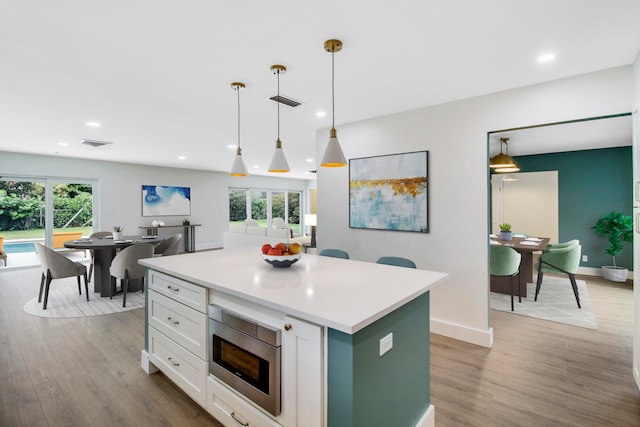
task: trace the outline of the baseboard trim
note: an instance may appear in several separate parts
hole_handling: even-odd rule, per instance
[[[422,417],[416,425],[416,427],[435,427],[435,409],[434,407],[431,403],[428,408]]]
[[[143,349],[142,351],[141,349],[141,366],[144,371],[148,374],[152,374],[157,372],[159,371],[157,367],[151,363],[149,359],[149,355],[147,351]]]
[[[601,268],[585,267],[579,267],[577,273],[577,274],[582,275],[586,275],[599,277],[603,277]],[[628,280],[633,280],[634,272],[631,270],[629,270],[628,275]]]
[[[430,332],[445,336],[462,341],[489,348],[491,348],[493,344],[493,328],[489,327],[488,330],[481,330],[433,318],[430,318]]]

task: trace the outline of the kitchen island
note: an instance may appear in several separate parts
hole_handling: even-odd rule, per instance
[[[148,259],[140,262],[148,268],[145,348],[142,353],[142,366],[149,374],[158,368],[224,424],[302,426],[356,426],[389,425],[410,427],[433,425],[434,416],[429,394],[429,290],[449,276],[444,273],[304,254],[300,260],[289,268],[277,269],[264,262],[256,249],[246,251],[214,251]],[[282,413],[272,416],[239,395],[207,372],[212,348],[208,348],[207,304],[213,304],[282,330]],[[186,338],[173,326],[180,313],[201,323],[194,335]],[[188,366],[194,369],[185,373],[178,372]],[[169,306],[176,308],[166,315]]]

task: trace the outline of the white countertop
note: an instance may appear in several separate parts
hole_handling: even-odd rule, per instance
[[[305,254],[299,261],[288,268],[275,268],[263,261],[258,248],[239,251],[222,250],[201,252],[140,260],[141,264],[158,271],[222,292],[230,294],[308,321],[347,333],[353,334],[424,293],[447,278],[449,274],[437,272]]]

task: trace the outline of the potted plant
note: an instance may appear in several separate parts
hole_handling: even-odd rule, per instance
[[[512,241],[512,237],[511,224],[507,223],[501,223],[503,224],[499,224],[500,232],[500,240],[508,241]]]
[[[596,230],[596,233],[607,236],[607,243],[605,247],[605,252],[613,257],[613,266],[601,266],[604,279],[621,282],[627,281],[628,269],[623,267],[616,266],[616,255],[622,252],[624,242],[632,242],[633,238],[633,220],[631,216],[623,214],[619,212],[612,211],[610,214],[602,216],[596,223],[596,225],[591,228]]]
[[[113,229],[113,239],[116,240],[122,240],[122,233],[124,228],[121,226],[114,226]]]

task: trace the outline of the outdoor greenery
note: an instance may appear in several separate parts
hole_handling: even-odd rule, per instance
[[[15,231],[28,232],[24,234],[41,236],[45,225],[45,188],[43,183],[23,181],[0,181],[0,229],[8,239],[8,232]],[[92,185],[78,184],[64,184],[60,183],[54,185],[54,215],[53,228],[70,230],[74,227],[80,229],[91,228],[92,218]]]
[[[258,220],[267,219],[267,206],[266,191],[254,191],[244,190],[231,190],[229,193],[229,202],[230,222],[244,221],[247,217],[246,200],[247,194],[251,194],[251,218]],[[289,224],[300,224],[300,195],[296,192],[288,192],[288,220]],[[285,196],[286,192],[271,192],[271,214],[272,218],[285,218]]]

